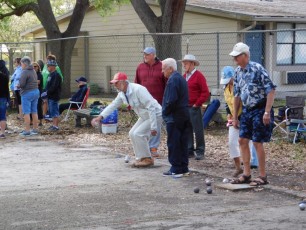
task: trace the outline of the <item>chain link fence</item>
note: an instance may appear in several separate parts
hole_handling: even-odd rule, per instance
[[[108,82],[116,72],[122,71],[127,73],[131,81],[133,81],[136,69],[138,64],[143,61],[143,49],[147,46],[155,46],[157,49],[157,56],[163,59],[167,57],[173,57],[180,60],[187,53],[194,54],[200,63],[199,70],[203,72],[206,78],[210,89],[213,94],[219,94],[223,91],[220,85],[220,73],[223,67],[227,65],[235,66],[233,59],[229,54],[236,43],[242,41],[250,46],[251,60],[258,62],[266,68],[272,79],[277,86],[277,97],[282,98],[288,95],[305,95],[306,89],[306,29],[297,29],[293,30],[278,30],[227,32],[203,33],[161,34],[141,34],[125,35],[97,36],[93,37],[89,36],[78,37],[77,41],[72,54],[70,84],[63,87],[70,87],[72,92],[75,88],[74,78],[84,74],[92,84],[98,85],[102,93],[106,93],[113,92]],[[6,43],[2,44],[1,58],[7,61],[12,72],[12,64],[15,57],[26,55],[30,56],[33,60],[44,59],[48,53],[48,41],[37,41],[29,43],[22,43],[18,44]],[[180,64],[178,69],[182,72]],[[14,48],[14,52],[8,51]]]

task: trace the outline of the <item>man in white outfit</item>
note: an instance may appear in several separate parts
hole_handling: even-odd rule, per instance
[[[100,115],[92,120],[92,125],[95,126],[100,123],[101,119],[105,118],[112,113],[112,112],[123,104],[127,104],[129,109],[133,109],[139,118],[135,124],[129,132],[129,136],[131,140],[136,160],[133,164],[134,167],[148,167],[154,165],[154,161],[151,155],[149,145],[150,136],[157,136],[157,130],[158,125],[162,123],[162,109],[160,105],[152,96],[144,86],[137,84],[128,82],[126,73],[119,72],[115,74],[113,80],[109,83],[113,84],[118,91],[117,97],[113,100],[111,104],[106,107],[100,114]]]

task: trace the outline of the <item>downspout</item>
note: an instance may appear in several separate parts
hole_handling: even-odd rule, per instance
[[[248,31],[256,27],[257,23],[257,21],[253,21],[251,25],[239,31],[241,32]]]

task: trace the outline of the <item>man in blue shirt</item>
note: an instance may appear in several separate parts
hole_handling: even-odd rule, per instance
[[[162,117],[166,124],[167,132],[168,159],[171,165],[169,171],[163,173],[164,176],[168,176],[181,177],[189,174],[188,163],[188,135],[191,130],[191,125],[189,116],[188,101],[188,88],[186,80],[177,71],[177,64],[175,60],[171,58],[168,58],[162,61],[162,71],[164,75],[168,79],[165,90],[162,105]]]
[[[88,88],[87,87],[87,79],[84,77],[82,76],[75,80],[78,84],[79,89],[69,100],[69,101],[78,102],[83,102],[85,96]],[[63,103],[59,105],[59,114],[62,114],[63,111],[69,108],[70,104],[71,103]],[[70,108],[77,109],[79,108],[77,104],[76,103],[72,103]]]
[[[265,153],[263,145],[263,142],[269,142],[271,137],[273,126],[273,111],[272,107],[274,100],[276,84],[275,86],[263,66],[257,63],[250,61],[250,54],[249,47],[241,42],[235,45],[232,52],[229,55],[233,57],[238,66],[235,71],[234,84],[234,103],[233,126],[236,128],[240,127],[239,138],[240,149],[244,165],[244,172],[242,176],[232,182],[234,184],[250,183],[250,185],[264,185],[268,183],[265,167]],[[250,159],[249,141],[252,140],[257,152],[259,164],[259,175],[255,180],[251,180]],[[242,103],[242,112],[240,122],[238,120],[238,111],[240,103]]]

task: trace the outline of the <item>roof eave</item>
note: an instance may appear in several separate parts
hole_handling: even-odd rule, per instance
[[[221,17],[235,20],[244,21],[249,21],[253,20],[253,17],[250,15],[240,13],[225,11],[217,9],[210,8],[206,8],[196,5],[186,5],[186,11],[190,11],[192,12],[204,14],[208,15]]]
[[[305,23],[306,21],[306,17],[288,16],[254,16],[253,19],[255,21],[276,22],[283,22],[300,23]]]

